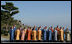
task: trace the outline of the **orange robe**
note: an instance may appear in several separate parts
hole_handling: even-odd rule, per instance
[[[21,39],[19,38],[20,34],[20,30],[18,28],[16,31],[16,40],[17,40]]]
[[[32,40],[37,40],[36,37],[36,30],[33,30],[32,35]]]
[[[57,30],[58,35],[60,30],[58,27]]]
[[[60,35],[61,35],[60,30],[61,29],[57,28],[57,39],[59,42],[61,38]]]
[[[53,33],[53,29],[51,29],[52,31]]]
[[[30,28],[28,31],[28,35],[27,40],[31,40],[31,38],[32,30]]]
[[[38,30],[38,40],[41,40],[41,32],[42,34],[41,30]]]

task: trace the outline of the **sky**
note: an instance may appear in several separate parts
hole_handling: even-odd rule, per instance
[[[6,2],[12,2],[15,4],[13,5],[19,8],[18,11],[19,9],[19,13],[15,14],[17,15],[11,16],[15,18],[13,19],[22,20],[20,21],[26,25],[35,26],[33,25],[40,26],[53,26],[54,27],[58,25],[61,26],[63,26],[71,28],[71,1],[5,1],[1,1],[1,5],[4,5],[5,3]]]

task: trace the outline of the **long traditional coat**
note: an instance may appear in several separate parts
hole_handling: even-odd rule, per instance
[[[64,41],[64,32],[62,28],[60,31],[60,35],[61,41]]]
[[[14,27],[14,31],[16,31],[16,27]]]
[[[70,41],[71,40],[69,30],[66,30],[65,32],[66,38],[65,36],[66,40],[66,41]]]
[[[18,28],[16,31],[16,40],[20,40],[20,30]]]
[[[57,30],[55,30],[54,33],[54,40],[57,41]]]
[[[57,40],[60,41],[60,29],[59,28],[55,29],[57,30]]]
[[[38,30],[38,40],[43,40],[41,39],[42,31],[40,30]]]
[[[14,40],[14,29],[10,29],[10,40]]]
[[[65,28],[64,31],[64,41],[65,39],[65,35],[66,37],[65,32]]]
[[[28,31],[28,33],[27,40],[31,40],[31,38],[32,30],[30,29],[26,31]]]
[[[53,31],[49,30],[49,40],[52,40],[52,32]]]
[[[37,40],[36,35],[37,31],[36,33],[36,30],[33,30],[32,33],[32,40]]]
[[[16,32],[16,27],[14,27],[14,39],[16,39],[15,30]]]
[[[45,29],[43,29],[43,40],[47,40],[47,30]]]
[[[25,38],[25,31],[23,29],[21,39],[22,40],[26,39]]]

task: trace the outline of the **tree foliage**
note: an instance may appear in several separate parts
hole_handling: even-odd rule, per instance
[[[6,2],[6,4],[5,5],[1,5],[1,9],[2,7],[1,12],[1,27],[2,29],[5,25],[6,29],[8,29],[8,27],[14,24],[16,24],[17,20],[14,20],[14,18],[12,16],[18,13],[19,13],[18,8],[14,6],[15,5],[11,2]]]

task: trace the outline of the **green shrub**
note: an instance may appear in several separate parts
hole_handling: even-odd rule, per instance
[[[7,36],[8,36],[8,31],[5,31],[4,35]]]
[[[4,34],[4,30],[1,30],[1,34]]]

